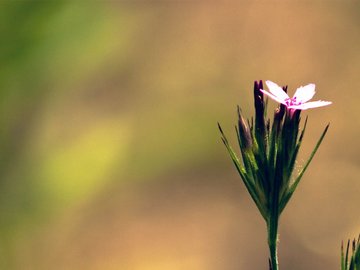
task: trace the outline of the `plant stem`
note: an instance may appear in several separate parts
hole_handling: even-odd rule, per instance
[[[267,224],[268,234],[268,244],[270,253],[270,257],[271,265],[272,266],[271,270],[279,270],[278,259],[277,254],[277,250],[278,230],[278,215],[274,215],[276,216],[271,216],[270,219]]]

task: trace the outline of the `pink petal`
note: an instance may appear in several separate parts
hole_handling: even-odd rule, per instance
[[[296,102],[304,103],[308,101],[314,96],[315,92],[315,84],[307,84],[309,85],[299,87],[296,91],[293,98],[296,98]]]
[[[276,97],[278,102],[282,103],[286,102],[284,101],[290,97],[284,92],[282,88],[275,83],[271,81],[267,80],[266,83],[266,84],[268,87],[271,94]],[[282,101],[279,101],[280,100]]]
[[[260,91],[268,96],[274,100],[285,105],[286,105],[285,101],[264,90],[260,89]]]
[[[288,106],[289,109],[305,110],[307,109],[320,107],[325,106],[332,104],[332,102],[326,101],[312,101],[314,102],[309,102],[298,105]]]

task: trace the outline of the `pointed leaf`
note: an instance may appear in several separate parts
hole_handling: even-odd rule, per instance
[[[308,160],[303,168],[295,180],[295,181],[291,186],[280,202],[280,214],[292,196],[300,181],[302,177],[312,160],[319,147],[323,140],[326,134],[329,127],[329,123],[324,130],[314,149],[311,154]]]
[[[233,162],[245,185],[249,193],[259,210],[264,219],[266,219],[266,212],[265,205],[263,205],[258,195],[258,193],[254,184],[254,180],[252,178],[245,169],[239,160],[236,154],[233,150],[229,144],[227,139],[219,123],[218,122],[218,126],[222,136],[222,140],[224,144],[227,149],[230,156],[233,161]]]

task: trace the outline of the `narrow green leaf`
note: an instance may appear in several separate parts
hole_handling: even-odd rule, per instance
[[[349,256],[348,258],[349,252],[350,240],[348,240],[347,245],[347,247],[345,257],[345,269],[348,270],[348,268]]]
[[[307,116],[305,120],[304,126],[301,132],[297,143],[294,150],[293,151],[289,161],[288,166],[287,168],[284,168],[284,171],[285,179],[289,182],[294,169],[297,157],[304,135],[307,124],[307,118],[308,120]],[[285,183],[285,187],[286,189],[289,188],[288,183]]]
[[[306,117],[303,129],[299,137],[298,144],[301,144],[303,138],[307,125],[308,117]]]
[[[360,270],[360,234],[357,240],[357,244],[356,242],[355,247],[354,256],[353,254],[355,268],[356,270]]]
[[[244,167],[239,160],[239,159],[234,151],[229,144],[227,139],[219,123],[218,122],[218,126],[222,136],[222,140],[235,166],[243,181],[243,182],[249,193],[259,210],[264,219],[266,220],[266,211],[265,206],[261,201],[258,193],[255,186],[254,181],[252,178],[245,169]]]
[[[323,140],[328,130],[329,126],[329,123],[324,130],[314,149],[311,154],[308,160],[303,168],[297,177],[294,182],[284,196],[280,201],[280,213],[281,213],[292,196],[300,181],[303,175],[307,169],[313,158]]]
[[[344,250],[343,242],[342,240],[341,249],[341,270],[346,270],[345,265]]]
[[[246,174],[243,170],[238,158],[237,157],[235,153],[230,146],[228,146],[228,150],[231,157],[234,163],[236,168],[240,175],[250,195],[257,206],[262,216],[266,219],[266,211],[265,206],[262,202],[259,195],[260,195],[253,180],[249,177],[247,172]]]

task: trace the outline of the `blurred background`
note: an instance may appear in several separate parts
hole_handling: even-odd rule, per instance
[[[305,111],[309,121],[298,166],[305,161],[327,123],[331,123],[330,130],[293,198],[281,217],[279,257],[281,269],[339,269],[341,241],[360,234],[359,196],[360,184],[359,130],[360,1],[242,1],[221,3],[217,1],[60,1],[1,1],[0,6],[0,259],[0,269],[55,270],[59,269],[184,270],[203,270],[268,269],[265,224],[246,191],[220,139],[216,124],[220,122],[235,148],[236,105],[240,105],[248,118],[253,115],[252,89],[254,80],[271,80],[281,85],[289,85],[290,95],[298,86],[313,82],[317,87],[316,99],[334,101],[329,107]]]

